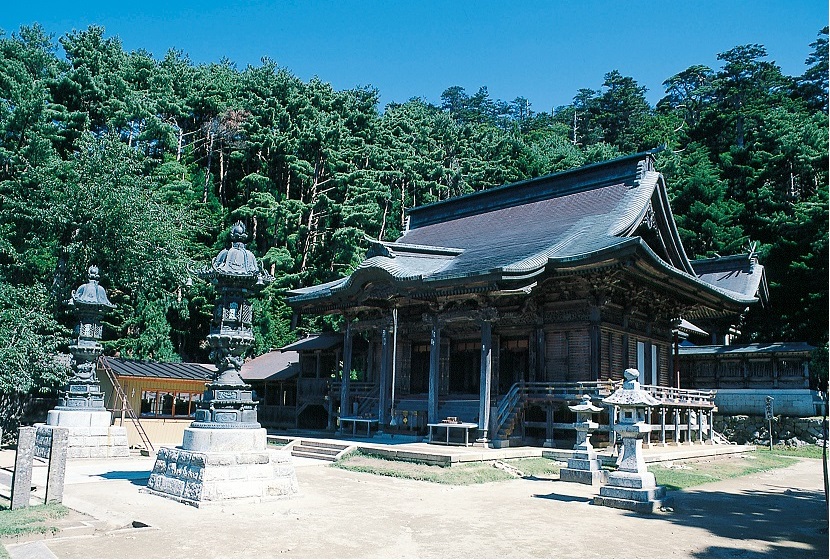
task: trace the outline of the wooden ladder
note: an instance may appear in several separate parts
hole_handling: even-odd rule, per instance
[[[111,384],[114,390],[111,398],[110,403],[114,405],[120,402],[120,408],[113,407],[109,410],[120,412],[122,425],[124,420],[125,415],[131,420],[146,450],[151,452],[154,451],[154,447],[140,422],[139,418],[136,414],[129,401],[114,372],[108,363],[106,356],[103,355],[99,357],[98,367],[106,373]]]

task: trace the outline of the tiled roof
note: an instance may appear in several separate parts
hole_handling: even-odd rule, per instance
[[[683,250],[670,208],[663,176],[653,169],[653,155],[647,152],[483,191],[409,210],[410,227],[396,243],[375,242],[364,260],[351,276],[322,285],[290,291],[289,303],[295,304],[337,296],[352,297],[366,284],[388,281],[417,290],[451,285],[461,279],[467,282],[522,282],[546,271],[573,269],[630,257],[647,262],[646,269],[670,276],[691,289],[683,289],[684,293],[708,293],[707,301],[716,308],[724,300],[743,305],[756,301],[755,295],[732,283],[711,283],[698,277]],[[635,233],[644,221],[648,221],[658,234],[663,245],[655,250]]]
[[[287,345],[279,350],[283,352],[289,351],[312,350],[327,350],[335,347],[343,343],[343,335],[335,333],[323,333],[310,335],[293,343]]]
[[[768,290],[764,270],[750,254],[744,254],[725,257],[721,257],[692,261],[692,266],[700,279],[715,286],[751,297],[757,297],[765,304],[768,297]]]
[[[133,360],[111,357],[106,357],[104,362],[120,377],[134,377],[167,379],[209,381],[212,377],[215,367],[211,365],[191,363],[168,363],[143,360]]]
[[[244,381],[265,380],[282,380],[291,378],[299,374],[299,353],[292,351],[284,352],[276,351],[272,351],[259,356],[243,364],[241,371],[241,376]]]
[[[681,356],[704,355],[728,355],[786,353],[809,353],[815,348],[804,342],[794,342],[790,343],[778,342],[776,343],[753,343],[730,345],[703,345],[699,346],[689,345],[683,345],[679,346],[679,353]]]

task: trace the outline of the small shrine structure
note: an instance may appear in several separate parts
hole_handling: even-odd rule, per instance
[[[368,239],[365,258],[350,275],[288,292],[288,303],[297,315],[335,315],[342,318],[340,331],[306,338],[284,348],[300,352],[296,407],[298,428],[307,420],[333,428],[341,417],[373,417],[384,430],[426,434],[428,425],[449,417],[477,424],[478,444],[500,447],[519,444],[572,445],[574,413],[567,408],[587,393],[598,400],[611,394],[626,368],[637,368],[642,386],[653,392],[660,403],[646,412],[662,419],[661,442],[689,440],[692,432],[703,433],[703,421],[692,427],[689,419],[708,419],[714,406],[713,393],[678,386],[677,334],[682,324],[722,337],[721,333],[732,333],[749,306],[764,302],[766,283],[763,266],[749,257],[723,259],[698,271],[686,255],[671,211],[665,179],[655,167],[655,151],[636,154],[408,209],[406,229],[396,241]],[[603,412],[598,423],[609,428],[615,420]],[[337,347],[327,345],[336,336]]]

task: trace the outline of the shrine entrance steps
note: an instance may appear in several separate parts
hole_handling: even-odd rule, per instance
[[[349,450],[355,446],[350,442],[339,443],[304,439],[300,439],[292,444],[290,450],[292,456],[297,457],[311,458],[333,462]]]

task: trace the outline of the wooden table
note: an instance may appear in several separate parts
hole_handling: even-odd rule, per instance
[[[457,423],[445,423],[433,423],[427,424],[429,429],[429,443],[435,444],[454,445],[460,445],[469,446],[469,429],[478,429],[478,424],[474,423],[467,423],[463,422]],[[464,443],[450,442],[449,435],[451,429],[462,429],[464,432]],[[434,438],[434,432],[435,428],[445,428],[446,432],[446,437],[444,441],[436,441]]]
[[[372,424],[378,424],[379,420],[376,418],[347,417],[346,417],[339,417],[341,425],[341,432],[343,429],[343,422],[352,422],[352,434],[356,436],[356,425],[359,423],[365,423],[367,431],[367,437],[371,436],[371,428]]]

